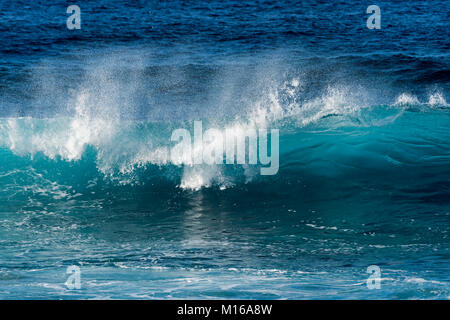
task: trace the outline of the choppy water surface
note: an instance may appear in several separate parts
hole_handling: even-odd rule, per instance
[[[78,1],[82,14],[82,30],[66,30],[66,2],[7,1],[0,4],[0,297],[4,299],[145,298],[371,299],[446,299],[450,298],[449,247],[450,208],[449,9],[445,1],[378,2],[382,13],[382,30],[367,30],[365,9],[372,3],[351,2],[239,1],[152,2]],[[202,120],[205,129],[277,128],[280,133],[280,169],[275,176],[261,176],[259,165],[190,165],[159,152],[170,145],[171,132],[178,127],[192,131],[194,120]],[[366,268],[372,264],[381,267],[381,290],[368,290]],[[68,290],[66,268],[73,265],[81,267],[81,290]]]

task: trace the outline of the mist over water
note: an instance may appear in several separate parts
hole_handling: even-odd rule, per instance
[[[79,2],[83,15],[82,30],[70,31],[65,28],[65,3],[18,3],[1,6],[0,34],[3,44],[0,55],[0,298],[164,298],[357,299],[376,298],[399,299],[449,299],[450,134],[448,28],[448,8],[440,2],[377,3],[383,9],[382,29],[375,31],[365,28],[365,3],[264,2],[204,1],[181,5],[177,2]],[[163,151],[173,145],[169,139],[174,129],[183,128],[192,132],[194,121],[202,121],[204,130],[280,129],[280,169],[275,176],[260,175],[261,165],[190,165],[183,154],[176,161]],[[82,289],[70,291],[65,285],[67,266],[81,266]],[[382,273],[381,290],[368,290],[366,267],[378,264]],[[18,32],[9,27],[18,24],[18,16],[25,21]]]

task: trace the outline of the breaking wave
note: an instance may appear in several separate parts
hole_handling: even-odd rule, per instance
[[[292,163],[297,163],[300,168],[323,160],[324,156],[337,157],[336,153],[328,155],[337,146],[322,140],[323,135],[335,136],[335,141],[351,155],[360,146],[354,145],[356,136],[365,134],[367,141],[363,144],[380,143],[380,137],[370,133],[382,131],[386,138],[377,151],[378,155],[396,163],[402,161],[385,154],[397,142],[411,138],[411,132],[420,130],[414,121],[430,121],[448,123],[448,104],[442,91],[436,90],[420,98],[416,95],[404,92],[391,97],[390,102],[384,101],[362,86],[326,84],[312,94],[310,79],[303,74],[280,72],[270,73],[254,70],[255,84],[236,93],[232,87],[242,84],[242,80],[228,76],[223,79],[221,85],[229,88],[225,91],[216,91],[205,104],[187,110],[182,114],[175,113],[178,107],[163,109],[165,94],[157,100],[162,104],[159,109],[152,105],[147,107],[150,111],[143,116],[138,104],[149,103],[148,97],[142,99],[142,92],[148,89],[156,95],[165,89],[171,91],[170,96],[180,90],[173,79],[161,79],[161,75],[155,77],[166,84],[150,90],[148,86],[142,87],[142,82],[148,78],[148,69],[142,68],[126,74],[113,68],[117,61],[111,60],[90,71],[76,90],[71,90],[67,102],[53,91],[55,84],[49,77],[40,79],[39,88],[42,97],[38,99],[39,104],[53,100],[59,103],[50,116],[17,116],[0,118],[0,144],[3,161],[2,166],[4,174],[17,169],[10,156],[33,167],[38,162],[47,162],[46,171],[51,171],[56,161],[65,170],[73,170],[82,162],[90,162],[99,178],[122,184],[146,184],[156,175],[175,182],[179,188],[197,190],[203,187],[218,187],[222,189],[259,179],[257,165],[192,165],[189,154],[180,154],[175,159],[167,152],[172,144],[170,140],[172,131],[179,128],[192,129],[194,120],[203,120],[205,129],[216,128],[223,133],[230,129],[237,134],[244,134],[247,129],[266,129],[275,128],[280,130],[280,169],[291,167]],[[426,125],[419,133],[424,135],[423,139],[439,141],[448,135],[439,126],[430,131]],[[447,157],[448,145],[436,142],[445,154],[421,154],[429,159]],[[305,164],[293,155],[310,160]],[[415,144],[413,153],[423,147]],[[411,126],[410,130],[403,130],[404,125]]]

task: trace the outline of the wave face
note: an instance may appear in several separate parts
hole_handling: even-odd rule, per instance
[[[309,169],[320,176],[330,170],[333,175],[351,170],[367,169],[396,170],[402,167],[419,166],[447,166],[448,147],[447,138],[449,107],[441,93],[433,93],[426,102],[420,102],[417,97],[401,93],[392,105],[366,106],[354,105],[348,89],[328,89],[324,96],[297,104],[294,90],[298,80],[294,79],[282,85],[283,90],[289,85],[288,94],[294,101],[286,104],[279,91],[269,93],[265,101],[256,103],[253,110],[240,119],[227,120],[207,119],[212,126],[222,122],[221,132],[231,129],[243,135],[246,128],[258,129],[277,128],[281,131],[280,156],[283,160],[280,168],[297,173]],[[6,160],[3,164],[5,171],[17,170],[17,162],[30,167],[39,166],[42,170],[51,171],[54,166],[58,167],[64,175],[77,176],[88,166],[94,177],[110,185],[144,185],[155,179],[162,179],[183,189],[199,189],[203,187],[231,187],[248,183],[254,179],[262,183],[265,179],[259,176],[258,165],[244,164],[234,164],[196,165],[191,162],[191,152],[184,152],[175,157],[168,152],[175,144],[171,140],[171,133],[178,128],[185,128],[193,134],[193,123],[187,120],[174,122],[121,119],[113,115],[115,110],[98,110],[91,114],[96,105],[87,104],[88,97],[84,92],[76,100],[74,116],[38,119],[32,117],[6,118],[0,119],[0,146]],[[331,170],[327,168],[327,164],[333,164]],[[80,181],[82,187],[88,181]]]
[[[404,22],[405,5],[381,2],[391,10],[382,20],[389,32],[364,34],[365,25],[354,27],[354,17],[366,8],[346,3],[320,4],[310,2],[278,4],[223,1],[180,5],[149,3],[123,4],[131,9],[128,17],[117,2],[85,3],[86,17],[80,34],[58,29],[51,17],[59,6],[27,9],[20,2],[2,7],[7,19],[0,19],[0,31],[6,44],[0,51],[0,105],[0,298],[171,298],[356,299],[448,299],[450,295],[449,277],[450,153],[449,56],[442,44],[449,9],[432,1],[406,8],[411,21]],[[193,133],[193,121],[202,121],[204,130],[215,127],[219,132],[270,129],[279,129],[279,171],[273,176],[260,175],[261,164],[191,165],[187,152],[171,158],[166,151],[172,146],[171,132],[182,127]],[[27,29],[40,22],[40,32],[24,32],[11,37],[5,24],[18,15],[31,21]],[[67,266],[79,265],[82,273],[82,290],[70,290],[65,286]],[[381,267],[381,290],[368,290],[366,268],[372,264]],[[116,27],[110,16],[118,12],[129,28]],[[322,23],[298,23],[298,19],[311,22],[311,14]],[[419,35],[413,23],[426,23]],[[188,16],[196,21],[189,23],[179,18]],[[338,21],[341,32],[330,21]],[[151,18],[141,12],[153,11]]]

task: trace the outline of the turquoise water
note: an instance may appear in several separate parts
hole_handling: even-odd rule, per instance
[[[448,6],[438,1],[402,3],[378,2],[382,10],[382,30],[367,30],[365,4],[348,2],[321,3],[220,1],[187,3],[171,2],[79,2],[83,16],[81,31],[66,30],[66,3],[19,3],[2,3],[0,31],[0,141],[0,299],[221,298],[240,299],[448,299],[450,295],[449,251],[450,209],[450,135],[448,29]],[[279,169],[276,175],[260,175],[261,165],[190,165],[181,158],[173,159],[162,151],[171,147],[170,134],[179,127],[193,132],[193,121],[202,121],[204,129],[279,129]],[[80,267],[80,289],[68,288],[66,269],[74,265]],[[368,266],[380,267],[381,289],[368,289]]]
[[[289,126],[281,130],[280,170],[276,176],[245,175],[241,167],[197,169],[207,186],[179,187],[193,169],[175,166],[146,163],[125,174],[113,166],[105,174],[101,171],[122,146],[121,140],[112,139],[113,146],[87,147],[79,160],[50,159],[40,151],[33,155],[19,155],[6,147],[1,150],[2,217],[1,221],[2,295],[9,298],[360,298],[447,298],[449,293],[448,278],[448,204],[449,158],[448,109],[435,107],[419,111],[407,106],[375,108],[348,123],[338,116],[326,118],[295,131]],[[12,123],[18,128],[40,127],[43,133],[53,128],[55,120],[8,119],[1,122],[3,132],[11,132]],[[81,267],[82,285],[81,290],[68,290],[64,284],[68,276],[64,272],[69,264]],[[382,273],[381,290],[369,290],[366,286],[366,267],[373,264],[378,265]],[[385,118],[376,120],[377,125],[361,124],[364,116],[385,111]],[[140,139],[152,133],[150,125],[128,123],[145,133]]]

